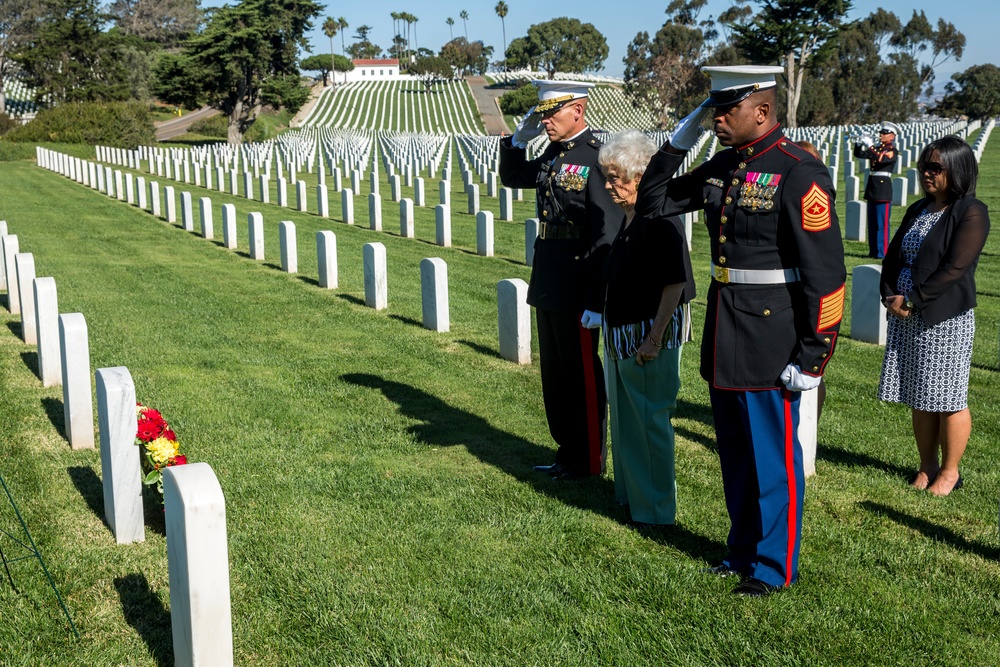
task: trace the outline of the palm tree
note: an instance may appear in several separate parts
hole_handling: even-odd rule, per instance
[[[395,12],[391,12],[391,16],[393,23],[393,32],[394,36],[398,34],[397,24],[401,17],[401,13]],[[395,45],[396,57],[398,60],[400,57],[399,48],[398,44]]]
[[[468,41],[467,26],[467,22],[469,15],[466,10],[462,10],[459,15],[462,20],[465,33],[466,40]]]
[[[333,38],[339,30],[339,23],[331,17],[329,17],[323,22],[322,29],[325,35],[330,39],[331,61],[331,79],[335,88],[336,87],[335,74],[335,60],[333,50]]]
[[[337,20],[337,24],[339,28],[342,39],[342,53],[346,59],[346,52],[345,33],[349,25],[344,17],[339,17]],[[347,82],[347,73],[346,69],[344,73],[345,77],[345,85]]]
[[[504,51],[503,52],[504,69],[506,72],[506,47],[505,24],[505,18],[508,13],[508,6],[504,0],[499,0],[495,8],[496,14],[500,17],[502,22]]]
[[[419,19],[415,15],[411,15],[411,20],[413,25],[414,47],[414,51],[419,51],[419,47],[416,30],[416,24]]]
[[[446,18],[446,23],[449,27],[450,33],[450,39],[453,40],[454,38],[453,34],[453,30],[452,28],[455,23],[454,19],[450,17]]]

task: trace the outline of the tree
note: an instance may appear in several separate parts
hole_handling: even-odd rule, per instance
[[[133,85],[126,65],[129,60],[125,53],[131,44],[119,31],[101,32],[109,17],[100,11],[94,0],[50,0],[42,6],[33,27],[31,36],[14,55],[22,70],[22,77],[27,86],[35,88],[36,102],[51,104],[75,101],[119,101],[129,99]]]
[[[123,33],[158,43],[166,48],[172,48],[177,46],[197,29],[202,17],[197,0],[114,0],[109,7],[109,12],[118,27]]]
[[[346,59],[347,54],[345,38],[346,29],[350,26],[344,17],[338,17],[337,22],[342,39],[342,53]],[[347,79],[346,72],[345,70],[345,75],[344,82],[346,85]]]
[[[781,64],[785,69],[784,76],[786,84],[786,116],[789,127],[798,127],[797,112],[806,72],[831,49],[843,18],[851,8],[851,0],[758,0],[764,5],[748,24],[730,26],[739,47],[747,57],[760,64]]]
[[[0,113],[6,113],[5,83],[16,68],[13,56],[29,43],[34,33],[36,23],[35,19],[41,11],[40,3],[35,0],[3,0],[0,4]]]
[[[354,69],[353,63],[345,57],[338,54],[317,54],[304,58],[301,62],[299,66],[302,71],[320,72],[323,78],[325,87],[327,80],[327,75],[333,71],[349,72]]]
[[[495,7],[495,11],[497,15],[501,20],[502,24],[503,38],[503,53],[506,54],[505,17],[507,16],[509,8],[504,0],[500,0]]]
[[[935,75],[935,71],[939,66],[953,57],[957,60],[961,60],[966,42],[965,36],[954,27],[954,25],[939,18],[936,31],[931,25],[924,12],[914,10],[912,17],[892,39],[891,44],[917,61],[920,54],[930,48],[931,60],[920,67],[921,85],[928,87],[928,95],[933,93],[932,83]]]
[[[508,60],[515,66],[528,66],[540,68],[547,72],[549,80],[553,78],[556,72],[576,72],[595,71],[601,69],[608,54],[608,47],[604,37],[591,23],[582,23],[577,19],[563,17],[530,26],[526,37],[518,38],[511,41],[506,54]]]
[[[339,23],[330,16],[324,22],[322,26],[323,33],[330,39],[330,72],[334,71],[336,67],[333,51],[333,37],[339,32]],[[323,73],[324,88],[327,84],[327,79],[326,72]],[[313,70],[316,68],[306,68],[303,61],[303,68],[309,70]],[[335,76],[334,78],[334,87],[336,87]]]
[[[460,18],[463,22],[463,25],[466,41],[468,41],[467,26],[467,20],[469,19],[469,15],[467,11],[463,9],[459,14]]]
[[[483,74],[488,70],[490,59],[494,51],[492,46],[485,46],[481,40],[470,43],[463,37],[458,37],[445,44],[440,51],[440,56],[456,70],[464,74]]]
[[[366,25],[362,25],[356,28],[356,33],[354,37],[357,41],[352,46],[347,48],[347,52],[354,58],[359,59],[367,59],[376,58],[382,51],[381,47],[369,41],[368,34],[374,29],[370,26]]]
[[[420,77],[425,86],[425,93],[430,93],[433,85],[438,82],[448,80],[454,77],[454,69],[449,62],[443,58],[436,56],[432,56],[419,59],[414,62],[410,69],[410,73]]]
[[[625,59],[625,92],[633,98],[633,102],[637,107],[650,109],[654,114],[654,120],[660,128],[670,127],[672,117],[685,114],[703,99],[708,85],[708,79],[699,69],[706,64],[706,55],[709,49],[708,39],[717,36],[712,18],[700,22],[697,17],[707,0],[674,0],[666,10],[667,20],[651,41],[647,32],[640,32],[628,46]]]
[[[945,85],[946,94],[934,111],[937,115],[948,116],[964,115],[976,119],[992,118],[1000,115],[1000,68],[992,64],[974,65],[963,72],[952,75],[953,81]]]
[[[307,46],[304,36],[322,7],[313,0],[243,0],[239,5],[217,8],[202,32],[186,41],[181,55],[164,57],[157,67],[156,92],[164,101],[194,107],[207,104],[222,111],[228,118],[228,141],[239,144],[263,107],[282,108],[297,111],[308,97],[308,91],[300,84],[297,64],[299,49]]]
[[[449,27],[450,37],[450,39],[454,39],[453,31],[453,27],[455,23],[454,19],[450,17],[446,18],[446,23]]]

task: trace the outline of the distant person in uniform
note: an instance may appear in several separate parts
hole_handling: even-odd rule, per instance
[[[899,128],[891,122],[882,122],[879,131],[879,142],[877,146],[871,137],[863,136],[854,144],[854,154],[856,158],[869,160],[870,170],[865,190],[864,197],[867,202],[867,234],[869,246],[869,257],[881,259],[885,256],[891,238],[890,227],[890,210],[893,197],[892,186],[892,175],[898,159],[898,152],[894,142],[899,132]]]
[[[727,507],[731,522],[727,557],[705,571],[722,577],[737,576],[741,581],[733,592],[745,596],[765,596],[797,581],[804,483],[802,453],[797,433],[800,392],[817,387],[833,353],[843,311],[846,272],[831,178],[823,163],[785,137],[777,121],[776,75],[782,67],[762,66],[704,67],[712,78],[711,96],[679,125],[651,161],[639,186],[636,214],[657,217],[704,209],[711,243],[712,271],[702,343],[701,372],[709,387]],[[696,143],[704,117],[712,117],[716,138],[727,148],[685,175],[674,176],[686,152]]]
[[[604,260],[621,225],[621,211],[612,201],[597,161],[600,144],[584,120],[590,84],[571,81],[536,80],[540,102],[524,116],[513,135],[500,140],[500,179],[506,187],[535,189],[539,227],[527,300],[536,310],[543,399],[549,430],[558,447],[554,463],[535,466],[536,470],[560,479],[572,480],[603,473],[606,461],[607,399],[603,369],[598,353],[599,336],[605,297]],[[540,156],[528,161],[526,144],[544,132],[550,141]]]

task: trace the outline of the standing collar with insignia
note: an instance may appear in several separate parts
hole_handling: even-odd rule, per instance
[[[768,133],[752,142],[738,147],[737,150],[742,160],[748,160],[758,156],[772,148],[780,142],[786,140],[779,123],[768,132]]]
[[[561,142],[557,142],[562,150],[571,150],[576,146],[590,142],[592,138],[592,133],[589,126],[578,134],[570,139]]]

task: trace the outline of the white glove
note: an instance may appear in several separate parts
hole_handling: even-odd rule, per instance
[[[869,148],[874,145],[874,140],[869,136],[866,135],[859,138],[858,143],[865,148]]]
[[[603,324],[603,319],[601,314],[589,310],[585,310],[581,319],[581,326],[587,329],[593,329],[600,328]]]
[[[525,148],[530,141],[541,134],[544,129],[541,123],[541,115],[535,113],[535,107],[532,107],[518,124],[512,138],[512,144],[518,148]]]
[[[804,374],[797,365],[789,363],[779,377],[790,391],[807,391],[818,387],[822,378]]]
[[[701,124],[704,119],[712,112],[713,107],[703,105],[697,108],[679,122],[669,139],[670,145],[674,148],[685,151],[690,149],[697,141],[702,131]]]

